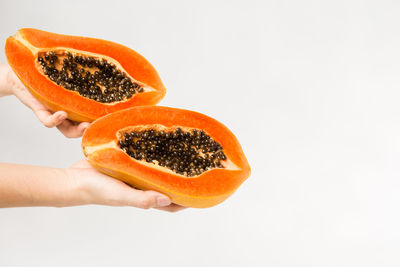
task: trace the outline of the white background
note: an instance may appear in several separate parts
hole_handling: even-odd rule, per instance
[[[400,166],[400,3],[395,1],[134,1],[10,1],[0,0],[0,42],[4,47],[5,39],[23,27],[33,27],[59,33],[96,37],[119,42],[143,54],[158,70],[168,90],[162,105],[192,109],[209,115],[226,124],[238,137],[252,167],[252,175],[232,197],[217,207],[202,210],[190,209],[174,214],[151,210],[90,206],[67,208],[21,208],[0,210],[0,266],[200,266],[400,266]],[[0,98],[0,161],[66,168],[81,159],[80,140],[65,139],[57,130],[44,128],[29,110],[13,97]],[[0,60],[6,61],[1,51]]]

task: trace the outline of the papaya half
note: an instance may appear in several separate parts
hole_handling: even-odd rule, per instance
[[[96,120],[87,128],[82,139],[82,147],[84,155],[91,165],[106,174],[121,180],[134,187],[145,190],[153,190],[163,193],[171,198],[174,203],[188,207],[204,208],[216,205],[228,198],[250,176],[250,167],[239,142],[232,132],[220,122],[203,114],[187,110],[158,106],[135,107],[109,114]]]
[[[65,110],[69,119],[76,121],[92,121],[107,114],[134,106],[145,105],[154,105],[162,99],[166,90],[156,70],[143,56],[131,49],[122,45],[108,41],[98,39],[57,34],[35,29],[26,28],[18,31],[15,35],[8,38],[6,42],[5,51],[9,65],[24,84],[35,97],[52,111]]]

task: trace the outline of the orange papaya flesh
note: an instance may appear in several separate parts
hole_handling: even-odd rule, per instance
[[[145,105],[153,105],[159,102],[164,96],[166,90],[156,70],[143,56],[129,48],[113,42],[98,39],[57,34],[34,29],[21,29],[15,35],[8,38],[6,42],[5,51],[9,65],[24,84],[35,97],[52,111],[65,110],[69,119],[76,121],[92,121],[107,114],[134,106]]]
[[[236,190],[250,175],[250,167],[239,142],[232,132],[220,122],[203,114],[187,110],[157,106],[143,106],[131,108],[113,113],[98,119],[89,126],[82,139],[82,147],[84,155],[91,164],[100,171],[123,181],[128,184],[140,189],[158,191],[170,197],[174,203],[188,207],[204,208],[217,205],[233,194]],[[220,146],[221,150],[216,153],[222,154],[222,150],[225,156],[220,157],[219,164],[213,164],[201,171],[196,170],[190,175],[186,172],[174,169],[162,164],[163,160],[167,159],[176,163],[188,160],[173,156],[176,143],[172,137],[166,139],[164,135],[176,133],[179,127],[182,136],[188,136],[192,133],[201,132],[211,140],[212,146]],[[125,133],[140,133],[143,137],[145,132],[152,134],[152,130],[155,137],[146,143],[154,147],[154,154],[160,153],[164,155],[156,160],[151,159],[152,153],[144,151],[144,154],[150,155],[150,161],[146,156],[142,158],[133,157],[136,152],[129,151],[120,144],[126,141]],[[194,153],[198,152],[197,157],[203,157],[210,152],[202,153],[198,146],[188,144],[187,140],[195,140],[194,133],[191,137],[178,139],[177,143],[186,141],[184,146],[187,152],[191,148]],[[167,141],[170,150],[166,150],[161,145]],[[145,147],[146,141],[141,136],[141,145]],[[189,168],[196,168],[191,161]],[[133,138],[137,144],[138,138]],[[161,141],[156,141],[161,137]],[[149,149],[148,145],[145,149]]]

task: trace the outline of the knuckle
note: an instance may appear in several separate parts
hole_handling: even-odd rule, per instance
[[[152,200],[149,198],[144,198],[140,200],[139,203],[139,207],[143,209],[150,209],[152,206]]]

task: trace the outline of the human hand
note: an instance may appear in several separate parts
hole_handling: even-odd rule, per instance
[[[50,128],[55,127],[65,136],[69,138],[74,138],[82,136],[83,131],[91,124],[87,122],[83,122],[79,123],[71,121],[67,119],[67,113],[64,111],[58,111],[53,113],[46,107],[42,104],[35,98],[31,94],[19,79],[7,64],[8,69],[6,75],[7,75],[6,80],[8,86],[11,93],[15,95],[21,102],[31,109],[44,126]]]
[[[68,170],[72,178],[76,183],[80,183],[84,179],[83,186],[84,197],[87,204],[94,204],[114,206],[130,206],[145,209],[154,208],[171,212],[175,212],[186,208],[173,203],[168,197],[160,193],[151,190],[145,191],[135,189],[121,181],[100,173],[89,164],[85,159],[71,166]]]

